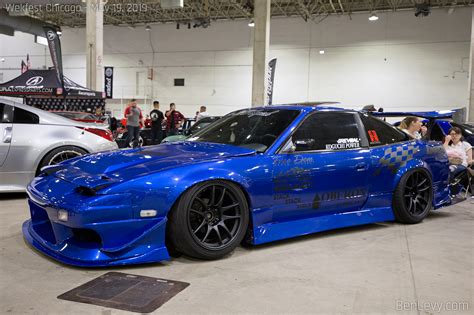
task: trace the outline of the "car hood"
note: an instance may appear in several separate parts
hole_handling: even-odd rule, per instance
[[[160,171],[179,166],[233,157],[251,155],[257,152],[251,149],[221,144],[215,144],[199,142],[179,142],[177,143],[167,143],[155,146],[137,149],[116,151],[94,154],[77,158],[62,165],[54,166],[54,176],[74,184],[96,190],[107,187],[112,184],[129,180]]]

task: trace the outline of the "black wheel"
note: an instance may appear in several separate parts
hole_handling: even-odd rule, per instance
[[[203,259],[218,259],[232,252],[240,243],[245,235],[249,219],[249,210],[245,196],[238,186],[229,182],[217,180],[198,184],[187,191],[180,199],[171,213],[167,236],[168,242],[174,253],[180,252],[192,257]]]
[[[49,165],[53,165],[72,158],[83,155],[88,153],[86,151],[80,148],[72,146],[64,146],[55,149],[48,153],[42,160],[39,166],[37,171],[41,170],[42,167]]]
[[[416,169],[408,172],[402,177],[393,195],[393,209],[396,220],[399,222],[412,224],[421,222],[428,214],[432,207],[433,191],[431,178],[427,171],[420,169]]]

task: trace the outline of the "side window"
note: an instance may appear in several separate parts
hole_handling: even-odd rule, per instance
[[[409,139],[407,135],[404,132],[377,118],[369,116],[365,114],[360,115],[365,128],[370,147],[371,146],[377,146],[395,143],[404,141]]]
[[[0,123],[11,123],[13,119],[13,108],[11,105],[3,104],[5,103],[0,103]]]
[[[20,108],[16,107],[15,106],[14,112],[13,123],[22,124],[39,124],[39,117],[35,114]]]
[[[325,150],[339,150],[352,149],[360,147],[360,137],[359,132],[354,114],[341,112],[317,112],[306,119],[294,134],[292,139],[297,151]]]

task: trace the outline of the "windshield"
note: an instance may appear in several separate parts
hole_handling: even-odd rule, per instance
[[[205,117],[207,118],[203,118],[197,122],[192,126],[188,129],[187,133],[190,135],[197,133],[198,131],[203,129],[205,127],[218,120],[218,117],[209,118]]]
[[[217,143],[239,146],[253,149],[259,152],[263,152],[273,144],[273,143],[298,115],[301,112],[297,110],[267,109],[247,109],[228,114],[213,124],[195,134],[189,141],[193,141]]]

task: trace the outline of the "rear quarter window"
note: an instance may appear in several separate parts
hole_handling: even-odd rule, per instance
[[[39,116],[35,114],[18,107],[15,107],[14,112],[13,119],[13,123],[20,124],[39,124]]]
[[[364,125],[365,130],[370,146],[380,146],[409,140],[408,135],[387,123],[379,119],[365,114],[361,114],[361,119]]]

